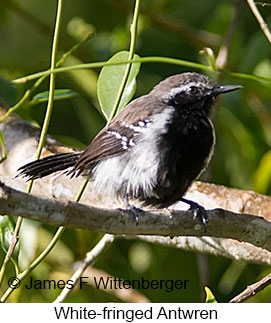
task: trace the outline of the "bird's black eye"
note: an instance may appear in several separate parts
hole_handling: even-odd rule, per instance
[[[191,86],[189,89],[191,94],[196,94],[198,92],[198,88],[195,86]]]

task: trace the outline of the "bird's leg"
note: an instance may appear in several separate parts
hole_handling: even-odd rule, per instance
[[[144,211],[140,208],[136,207],[133,205],[129,203],[129,199],[128,194],[125,194],[125,198],[124,198],[126,210],[132,213],[133,216],[136,222],[136,225],[138,225],[139,213],[144,213]]]
[[[204,226],[205,232],[206,230],[206,226],[208,222],[208,216],[206,211],[202,206],[197,203],[190,200],[184,199],[186,198],[181,198],[180,201],[181,201],[189,205],[190,205],[189,211],[190,210],[194,211],[193,212],[193,218],[199,217],[201,221]]]

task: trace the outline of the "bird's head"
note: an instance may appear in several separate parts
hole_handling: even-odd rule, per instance
[[[155,96],[164,103],[165,103],[176,108],[181,108],[185,110],[194,110],[209,114],[210,108],[216,97],[220,94],[230,92],[241,88],[243,86],[237,85],[219,85],[217,84],[207,76],[201,74],[190,72],[179,74],[167,78],[158,84],[150,93]]]

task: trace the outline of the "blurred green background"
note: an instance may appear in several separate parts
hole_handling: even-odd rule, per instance
[[[263,76],[271,78],[270,46],[245,1],[211,0],[198,1],[180,0],[142,0],[136,51],[141,56],[165,56],[207,64],[207,59],[198,52],[204,47],[211,47],[216,56],[224,43],[229,27],[233,29],[226,68],[231,71]],[[145,297],[154,302],[198,302],[204,300],[203,286],[209,286],[219,302],[226,302],[247,286],[264,276],[268,271],[267,267],[242,263],[223,258],[197,254],[132,240],[119,239],[100,256],[94,267],[112,276],[127,279],[136,279],[143,276],[147,279],[190,279],[189,289],[172,292],[157,290],[143,290]],[[207,74],[222,83],[235,83],[243,85],[244,89],[221,98],[213,120],[216,124],[217,140],[215,154],[204,180],[233,187],[269,194],[271,190],[271,105],[271,88],[262,83],[213,73]],[[13,86],[7,81],[26,75],[47,69],[50,63],[51,47],[57,1],[27,0],[22,1],[0,0],[0,94],[12,107],[32,84]],[[59,57],[81,39],[89,30],[95,34],[65,61],[65,66],[88,62],[104,61],[119,51],[128,49],[130,38],[129,28],[133,12],[134,0],[104,0],[94,1],[79,0],[65,2],[62,21]],[[73,90],[78,93],[73,99],[55,102],[49,133],[64,143],[82,148],[88,144],[105,123],[98,104],[96,89],[99,68],[57,74],[56,88]],[[56,248],[31,275],[34,279],[69,279],[76,262],[82,260],[85,254],[99,240],[100,234],[77,230],[67,230]],[[56,228],[25,221],[21,242],[21,261],[23,267],[36,257],[50,240]],[[157,82],[170,75],[192,69],[173,65],[152,63],[142,65],[138,78],[136,97],[148,92]],[[67,297],[67,302],[90,302],[127,301],[127,299],[98,290],[89,285],[82,290],[76,289]],[[21,288],[12,294],[8,301],[41,302],[52,302],[60,290],[27,290]],[[31,107],[22,107],[18,112],[23,118],[38,125],[42,125],[46,107],[44,103]],[[271,301],[270,287],[248,300],[252,302]],[[260,10],[267,23],[271,21],[271,7],[261,7]],[[48,90],[48,80],[42,84],[37,93]],[[13,275],[14,269],[10,264],[7,278]],[[232,21],[237,10],[237,20]],[[0,258],[5,256],[0,250]]]

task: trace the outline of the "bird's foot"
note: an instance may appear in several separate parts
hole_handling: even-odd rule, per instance
[[[130,211],[136,223],[136,225],[138,225],[139,217],[140,212],[142,214],[140,215],[144,214],[144,211],[140,208],[136,207],[133,205],[128,205],[130,206],[126,209],[129,211]]]
[[[139,213],[144,214],[144,210],[143,210],[139,208],[129,204],[129,206],[124,209],[120,208],[118,209],[122,212],[127,213],[127,212],[132,215],[134,220],[136,223],[136,225],[138,225],[139,219]]]
[[[204,227],[204,231],[206,232],[206,228],[208,221],[208,216],[206,210],[202,206],[195,202],[182,198],[181,201],[189,205],[190,205],[189,211],[193,211],[193,219],[199,218]]]
[[[125,201],[125,209],[120,209],[121,211],[128,212],[132,215],[136,223],[136,225],[138,225],[139,217],[139,213],[144,214],[144,210],[133,205],[129,203],[128,197],[126,194]]]

